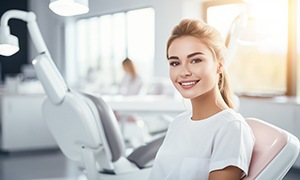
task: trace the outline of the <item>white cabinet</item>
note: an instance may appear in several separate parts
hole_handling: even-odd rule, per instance
[[[12,152],[12,151],[35,150],[40,149],[53,148],[57,147],[57,146],[48,129],[45,122],[42,117],[42,105],[45,95],[17,95],[2,95],[1,98],[1,132],[1,139],[0,143],[2,151],[7,151]]]

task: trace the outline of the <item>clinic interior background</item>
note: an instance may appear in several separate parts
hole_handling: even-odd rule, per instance
[[[119,83],[122,76],[121,62],[125,57],[129,57],[136,62],[137,70],[147,84],[160,82],[168,88],[168,65],[166,59],[166,42],[174,26],[183,18],[203,18],[220,30],[225,40],[230,29],[235,23],[234,18],[240,14],[244,7],[241,0],[113,0],[90,0],[90,10],[88,14],[72,17],[61,17],[51,12],[48,6],[49,0],[28,0],[23,2],[25,9],[36,13],[39,27],[53,59],[69,85],[74,89],[96,93],[114,93],[115,85]],[[294,134],[300,139],[300,109],[299,102],[300,88],[299,77],[300,55],[299,32],[295,29],[300,27],[300,15],[296,13],[300,6],[297,0],[261,0],[254,6],[252,15],[256,18],[258,31],[254,44],[243,44],[235,43],[231,46],[229,54],[232,59],[229,71],[235,91],[239,98],[239,111],[246,117],[256,117],[272,123]],[[4,57],[0,57],[2,65],[2,80],[9,79],[15,74],[24,72],[23,78],[31,79],[30,62],[36,55],[35,49],[32,44],[30,38],[24,37],[26,43],[21,44],[21,48],[27,52],[18,56],[22,63],[16,64],[18,71],[6,72],[4,68],[13,66],[14,62],[8,62]],[[18,93],[40,91],[38,85],[31,83],[26,84],[23,79],[23,87],[20,83]],[[299,158],[295,166],[300,167]],[[167,90],[165,95],[169,95],[171,91]]]

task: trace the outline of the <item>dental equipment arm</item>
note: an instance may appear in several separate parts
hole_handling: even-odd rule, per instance
[[[10,29],[7,22],[11,19],[17,19],[25,21],[27,23],[27,27],[32,40],[36,48],[39,55],[33,60],[33,64],[38,77],[40,80],[49,99],[55,104],[59,104],[64,98],[65,94],[68,90],[68,88],[63,78],[54,63],[43,39],[40,31],[37,24],[36,19],[36,15],[32,12],[28,12],[20,10],[9,10],[2,15],[1,19],[0,34],[1,32],[0,40],[1,44],[7,44],[18,39],[14,36],[10,35]],[[0,54],[8,55],[3,51],[7,49],[2,49],[0,45]],[[10,54],[9,55],[12,55],[20,49],[15,47],[15,51]],[[8,39],[12,37],[14,39]]]

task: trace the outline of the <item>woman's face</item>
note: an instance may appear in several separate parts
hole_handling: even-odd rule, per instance
[[[123,68],[126,73],[132,73],[133,70],[132,69],[130,62],[126,62],[123,64]]]
[[[220,70],[218,61],[215,59],[213,54],[208,47],[207,47],[198,39],[192,36],[185,36],[176,39],[172,42],[168,50],[168,58],[170,71],[169,72],[170,78],[175,87],[180,93],[184,98],[193,99],[202,95],[218,87],[217,83],[219,78],[219,72]]]
[[[129,68],[128,64],[124,63],[126,64],[123,64],[123,69],[125,72],[129,72]]]

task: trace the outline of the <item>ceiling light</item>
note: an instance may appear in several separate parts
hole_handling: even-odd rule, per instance
[[[72,16],[87,13],[89,10],[88,4],[88,0],[50,0],[49,8],[55,13],[62,16]]]

